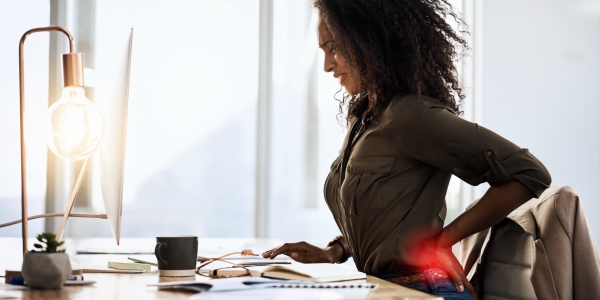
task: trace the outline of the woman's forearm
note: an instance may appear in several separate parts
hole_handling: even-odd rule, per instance
[[[470,235],[495,225],[507,216],[511,212],[536,195],[524,185],[517,181],[512,181],[498,187],[491,187],[485,194],[478,203],[477,203],[470,209],[466,211],[444,228],[437,241],[438,245],[442,247],[450,247],[456,243]]]

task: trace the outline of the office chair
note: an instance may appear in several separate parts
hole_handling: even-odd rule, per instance
[[[531,199],[511,213],[502,221],[491,228],[473,235],[461,241],[461,251],[460,260],[480,299],[489,300],[512,299],[600,299],[600,257],[580,197],[574,189],[568,186],[552,186],[538,198]],[[479,200],[475,200],[468,209]]]

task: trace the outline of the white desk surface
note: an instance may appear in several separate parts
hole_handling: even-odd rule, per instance
[[[95,280],[96,284],[85,286],[66,286],[59,290],[33,290],[20,286],[5,284],[3,278],[0,284],[0,299],[7,294],[25,299],[181,299],[188,298],[195,293],[180,291],[167,291],[159,290],[155,287],[147,287],[147,284],[163,281],[155,271],[141,274],[84,274],[86,280]],[[199,238],[199,252],[202,253],[202,249],[220,249],[224,250],[237,249],[245,245],[259,254],[270,247],[279,245],[281,241],[249,238]],[[379,284],[378,288],[370,292],[366,299],[441,299],[427,294],[406,288],[371,276],[367,276],[367,282]],[[91,240],[67,240],[66,245],[72,261],[81,263],[81,261],[92,264],[106,264],[108,260],[120,256],[112,255],[76,255],[75,251],[78,247],[103,246],[109,249],[114,247],[115,243],[114,239],[93,239]],[[0,237],[0,275],[4,275],[4,270],[20,270],[22,259],[21,238],[14,238]],[[121,239],[123,247],[133,247],[145,249],[153,249],[156,239]],[[330,299],[325,294],[320,296],[315,294],[319,299]],[[207,278],[196,275],[195,280],[207,280]],[[121,255],[121,259],[131,256],[139,257],[141,255]],[[30,245],[35,241],[30,238]]]

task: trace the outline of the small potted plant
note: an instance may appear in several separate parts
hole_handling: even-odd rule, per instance
[[[58,242],[54,233],[50,232],[45,232],[37,236],[38,243],[34,243],[34,249],[24,255],[22,270],[23,277],[25,281],[31,288],[44,289],[60,289],[63,285],[71,273],[71,267],[69,258],[64,249],[57,249],[64,244],[64,241]]]

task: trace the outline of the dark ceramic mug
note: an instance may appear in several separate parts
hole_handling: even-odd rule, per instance
[[[197,262],[198,240],[198,236],[173,236],[169,237],[156,237],[157,243],[155,247],[155,254],[158,262],[159,276],[169,276],[167,277],[191,276],[195,275],[196,264]]]

